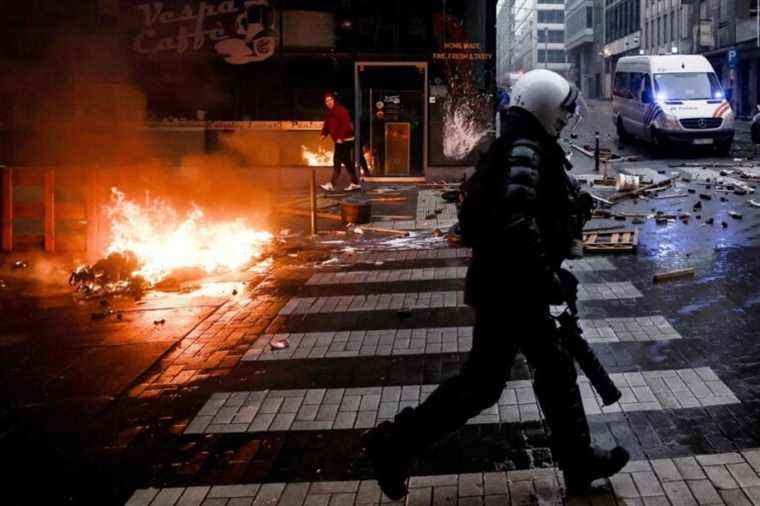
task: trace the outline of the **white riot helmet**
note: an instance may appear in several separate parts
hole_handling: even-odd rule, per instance
[[[568,123],[576,111],[576,102],[578,98],[578,89],[557,73],[543,69],[536,69],[528,72],[518,79],[512,89],[510,105],[521,108],[531,113],[552,137],[558,137],[561,131]]]

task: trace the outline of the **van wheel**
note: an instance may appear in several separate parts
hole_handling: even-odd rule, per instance
[[[662,138],[654,127],[650,131],[651,146],[652,144],[653,151],[656,156],[660,157],[664,156],[666,147],[666,142]]]
[[[624,129],[622,120],[619,116],[616,125],[618,138],[621,143],[626,143],[630,142],[630,137],[628,133]]]

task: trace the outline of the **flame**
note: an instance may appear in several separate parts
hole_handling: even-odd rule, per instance
[[[112,203],[106,209],[111,225],[111,242],[105,254],[132,252],[137,258],[141,266],[134,274],[142,277],[151,284],[155,284],[177,269],[190,267],[199,268],[208,273],[238,269],[260,256],[263,249],[273,238],[269,232],[252,230],[240,219],[223,222],[211,222],[195,204],[186,217],[180,217],[172,207],[160,199],[148,199],[144,206],[130,200],[118,189],[112,187]]]
[[[324,148],[319,146],[316,151],[312,151],[306,146],[302,144],[301,150],[302,158],[308,166],[333,166],[333,151]]]

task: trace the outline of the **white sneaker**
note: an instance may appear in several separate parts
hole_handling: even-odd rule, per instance
[[[357,184],[351,183],[343,190],[346,191],[352,191],[361,189],[361,186]]]
[[[329,192],[334,191],[335,188],[331,182],[328,182],[319,186],[324,190]]]

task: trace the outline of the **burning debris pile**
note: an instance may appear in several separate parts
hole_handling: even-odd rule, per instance
[[[191,272],[203,275],[242,269],[263,257],[272,239],[271,233],[249,228],[242,219],[221,222],[210,220],[199,207],[193,206],[186,216],[182,216],[164,200],[148,197],[144,205],[129,199],[121,191],[113,188],[111,205],[107,209],[111,230],[111,240],[105,252],[106,257],[92,265],[78,266],[70,277],[70,284],[74,289],[87,295],[118,292],[127,292],[155,286],[170,277],[180,273],[184,276]]]

